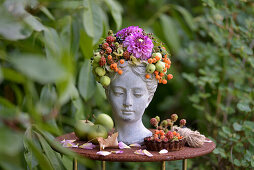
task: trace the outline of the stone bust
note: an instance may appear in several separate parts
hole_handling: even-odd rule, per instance
[[[134,65],[127,61],[123,64],[119,64],[120,69],[124,70],[122,75],[115,73],[110,74],[111,82],[109,86],[105,88],[106,94],[113,111],[113,117],[115,124],[116,129],[119,133],[118,140],[123,142],[127,144],[137,143],[142,144],[144,138],[152,135],[151,131],[150,131],[144,126],[142,121],[142,117],[146,108],[147,108],[153,97],[157,87],[157,81],[153,75],[148,79],[145,78],[146,70],[146,64],[142,63],[138,65]]]

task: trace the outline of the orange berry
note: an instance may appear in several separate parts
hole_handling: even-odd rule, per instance
[[[146,79],[149,79],[151,77],[149,76],[151,75],[147,74],[145,75]]]
[[[115,72],[119,72],[117,71],[119,70],[116,66],[115,71]]]
[[[161,132],[159,130],[155,130],[155,134],[159,134]]]
[[[167,68],[165,68],[164,67],[163,72],[166,72],[167,70]]]
[[[110,55],[108,55],[108,59],[111,60],[112,58],[112,56]]]
[[[168,80],[170,80],[174,77],[173,76],[172,74],[168,74],[167,77]]]
[[[159,80],[160,78],[160,76],[158,75],[156,75],[156,79]]]
[[[158,138],[158,134],[154,134],[154,136],[153,134],[154,138]]]
[[[149,58],[148,61],[149,64],[153,63],[153,59],[151,58]]]
[[[160,73],[156,70],[155,72],[154,70],[154,74],[157,75]]]
[[[181,139],[181,137],[178,137],[178,139]]]
[[[163,79],[165,80],[162,80],[163,85],[164,84],[167,84],[167,80]]]
[[[156,58],[153,58],[153,63],[156,63],[157,62]]]
[[[115,63],[114,62],[112,67],[114,68],[117,68],[117,64]]]
[[[171,63],[171,60],[167,58],[167,62],[170,66]]]
[[[162,77],[159,78],[159,83],[162,83]]]
[[[162,72],[158,75],[163,76],[164,76],[164,72],[163,74]]]
[[[160,59],[160,57],[159,56],[155,56],[155,58],[158,62]]]
[[[173,131],[173,135],[176,136],[177,132],[175,131]]]
[[[120,62],[122,64],[125,62],[124,59],[121,59]]]
[[[163,56],[165,57],[163,58],[167,58],[167,54]]]
[[[167,49],[164,47],[160,47],[165,50]]]
[[[161,130],[159,131],[160,135],[164,135],[165,134],[163,130]]]
[[[123,71],[119,69],[118,72],[119,76],[120,75],[124,72]]]
[[[162,140],[166,137],[163,135],[159,138]]]

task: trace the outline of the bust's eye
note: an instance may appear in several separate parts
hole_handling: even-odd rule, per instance
[[[121,90],[114,90],[114,94],[117,96],[120,96],[124,94],[125,93]]]
[[[117,96],[123,95],[123,92],[115,92],[113,93]]]
[[[136,97],[140,97],[144,94],[140,93],[134,93],[134,96]]]

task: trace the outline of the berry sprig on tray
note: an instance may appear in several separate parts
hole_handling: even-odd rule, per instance
[[[149,79],[152,78],[156,78],[159,83],[167,84],[167,81],[172,79],[173,75],[168,73],[168,69],[171,67],[171,62],[169,58],[170,54],[168,53],[166,49],[161,42],[154,37],[152,33],[145,33],[143,29],[136,26],[131,26],[120,30],[115,35],[111,29],[108,33],[108,36],[99,44],[99,48],[95,51],[92,60],[93,72],[95,76],[97,81],[101,83],[104,86],[108,86],[111,80],[109,74],[114,72],[119,74],[119,75],[123,74],[123,70],[121,69],[121,65],[128,61],[131,64],[138,65],[142,63],[146,63],[146,73],[145,78]]]
[[[174,123],[177,121],[178,117],[178,115],[176,114],[172,114],[170,119],[168,119],[160,121],[160,117],[158,116],[155,117],[150,119],[150,124],[156,128],[156,129],[157,130],[153,131],[153,135],[150,137],[146,139],[149,140],[153,141],[153,140],[158,142],[162,141],[166,142],[171,141],[177,141],[184,138],[177,132],[173,130]],[[185,119],[181,119],[180,122],[180,127],[184,127],[186,123],[186,121]]]

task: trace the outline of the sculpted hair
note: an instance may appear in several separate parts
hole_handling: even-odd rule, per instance
[[[148,79],[145,78],[146,72],[146,64],[144,62],[138,65],[131,64],[131,62],[126,62],[123,64],[119,64],[119,67],[122,71],[123,69],[123,74],[125,74],[130,71],[131,71],[142,79],[146,84],[147,90],[148,88],[149,98],[151,98],[153,97],[158,85],[158,83],[154,75],[155,74],[151,74],[151,77]],[[109,75],[111,79],[111,82],[115,80],[118,76],[122,76],[117,73],[114,72]],[[107,94],[108,96],[109,92],[110,85],[107,87],[105,87],[106,94]]]

